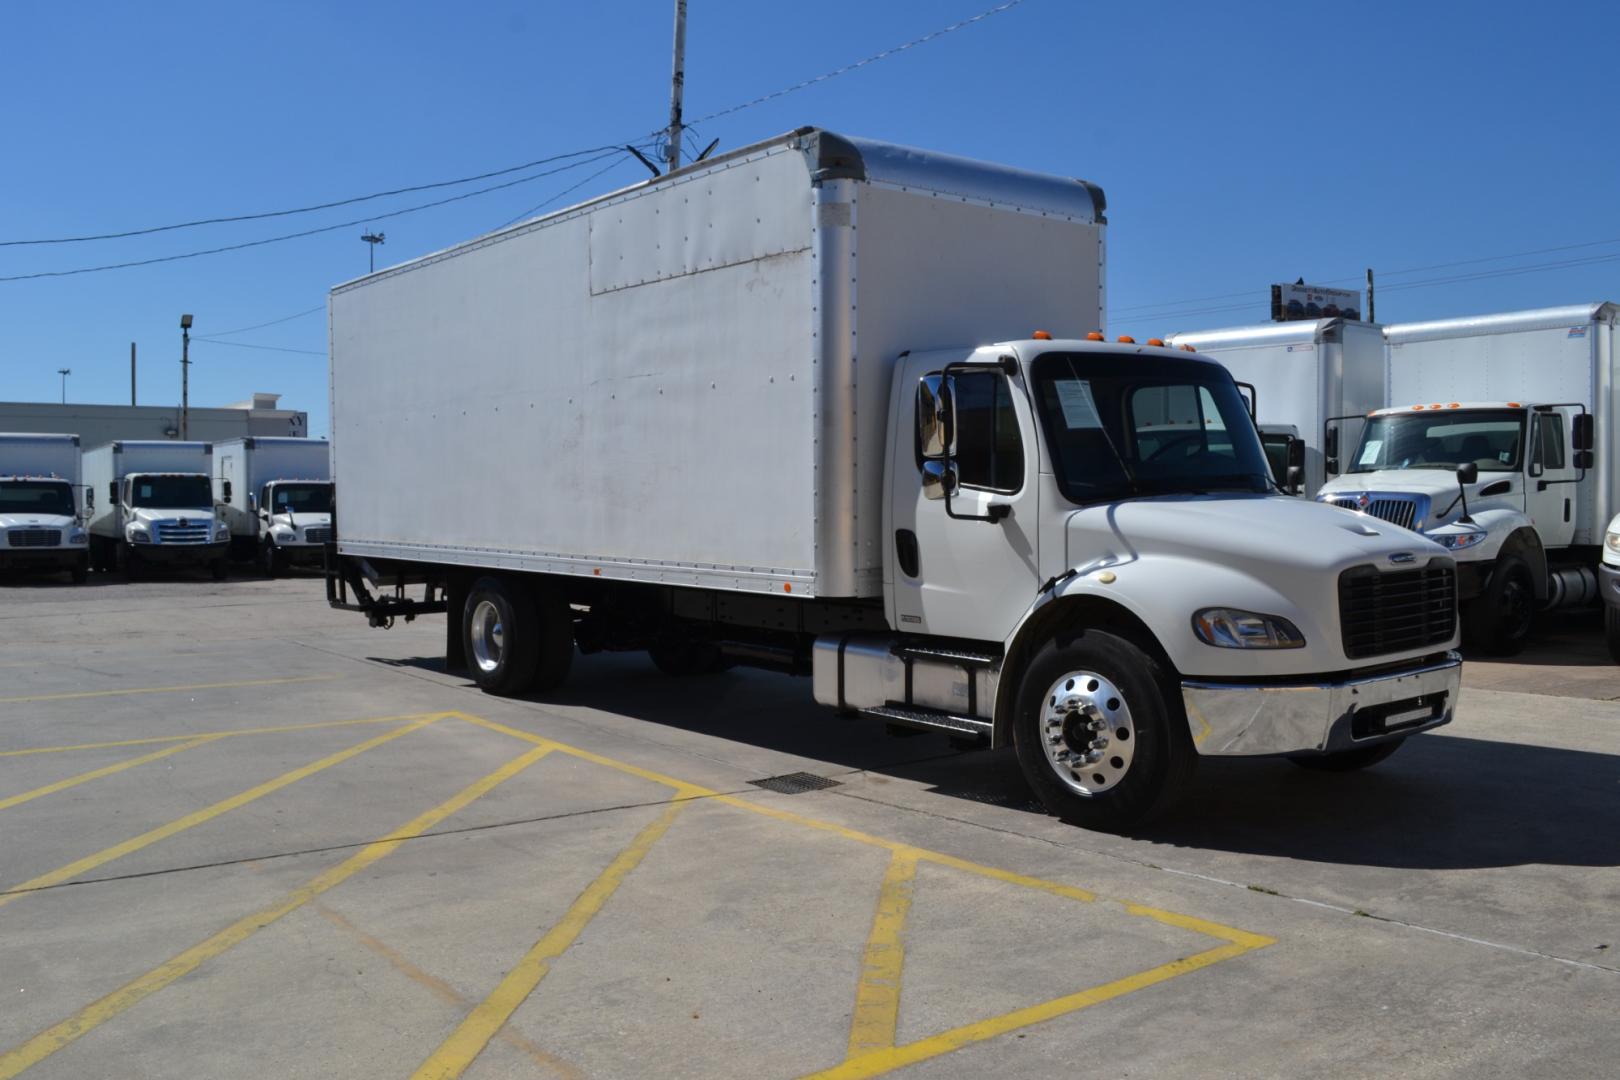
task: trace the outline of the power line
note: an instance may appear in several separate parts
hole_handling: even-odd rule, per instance
[[[327,353],[323,350],[312,350],[238,342],[224,341],[216,338],[194,337],[192,341],[204,342],[226,346],[259,350],[301,354],[326,357]]]
[[[526,183],[626,153],[624,149],[615,147],[603,154],[554,169],[434,201],[350,221],[262,239],[178,254],[124,262],[54,271],[44,271],[18,275],[0,276],[0,282],[5,282],[69,276],[165,263],[266,245],[325,233],[400,216],[460,201]]]
[[[1024,0],[1005,0],[1007,1],[983,12],[852,63],[740,104],[729,107],[688,122],[688,124],[702,124],[753,107],[843,75],[975,24],[1020,5]]]
[[[209,225],[257,220],[303,214],[404,194],[455,186],[518,172],[559,161],[619,148],[603,146],[584,150],[575,151],[458,179],[404,187],[297,208],[216,217],[109,233],[55,238],[0,241],[0,247],[65,244],[133,237]]]
[[[624,163],[624,159],[616,159],[600,170],[552,196],[548,199],[504,223],[499,227],[503,228],[531,217],[542,209],[553,204],[568,194],[582,187]]]
[[[196,340],[213,340],[264,328],[306,317],[319,312],[324,312],[327,308],[323,305],[280,318],[246,327],[220,332],[206,339],[199,338]]]

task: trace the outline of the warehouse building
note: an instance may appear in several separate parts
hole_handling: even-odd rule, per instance
[[[150,406],[0,402],[0,432],[43,432],[77,434],[84,449],[119,440],[179,439],[181,426],[180,406]],[[188,415],[188,435],[191,440],[215,442],[248,436],[308,437],[308,413],[278,408],[280,394],[255,393],[250,400],[219,408],[190,407]]]

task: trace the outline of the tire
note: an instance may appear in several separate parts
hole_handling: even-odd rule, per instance
[[[214,581],[224,581],[228,578],[229,570],[229,565],[227,559],[222,556],[213,561],[210,565],[211,576]]]
[[[463,641],[470,674],[483,691],[506,697],[532,690],[549,691],[563,683],[571,666],[573,650],[572,617],[569,608],[545,590],[513,578],[491,576],[478,578],[469,590],[463,610]]]
[[[1324,754],[1291,756],[1288,760],[1305,769],[1323,772],[1349,772],[1374,766],[1392,756],[1406,741],[1404,737],[1377,744]]]
[[[688,638],[671,637],[660,640],[648,649],[649,656],[659,671],[670,677],[681,678],[719,673],[729,667],[718,647],[710,642]]]
[[[1066,822],[1090,829],[1119,832],[1166,814],[1189,786],[1198,761],[1180,703],[1168,673],[1137,645],[1111,633],[1090,630],[1046,643],[1023,672],[1016,698],[1013,732],[1019,764],[1033,791],[1049,810]],[[1101,753],[1099,760],[1083,764],[1082,754]],[[1105,746],[1093,752],[1093,740],[1108,740]],[[1058,754],[1079,765],[1059,765]]]
[[[1605,605],[1605,625],[1606,637],[1609,653],[1616,663],[1620,663],[1620,608]]]
[[[1464,614],[1464,634],[1471,646],[1489,655],[1506,657],[1520,652],[1530,637],[1536,606],[1533,575],[1528,564],[1518,556],[1508,555],[1498,559],[1484,591],[1469,604]]]
[[[260,569],[265,577],[273,579],[277,577],[282,570],[282,562],[278,550],[274,544],[267,540],[260,547],[258,560]]]
[[[78,585],[85,584],[88,580],[90,565],[89,555],[87,554],[70,568],[70,575],[72,583]]]
[[[141,579],[144,575],[146,569],[139,555],[129,545],[119,545],[119,558],[126,580],[133,582]]]

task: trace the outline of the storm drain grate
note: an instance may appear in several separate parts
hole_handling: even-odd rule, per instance
[[[840,782],[832,779],[805,772],[796,772],[788,774],[749,781],[751,785],[779,793],[792,795],[839,786]]]

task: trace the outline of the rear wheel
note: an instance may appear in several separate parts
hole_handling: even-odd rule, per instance
[[[1468,605],[1464,617],[1464,632],[1470,645],[1490,655],[1511,656],[1522,650],[1530,636],[1536,604],[1534,580],[1529,564],[1517,556],[1509,555],[1499,558],[1483,592]]]
[[[1148,654],[1125,638],[1099,631],[1085,631],[1067,640],[1054,640],[1041,649],[1022,676],[1014,719],[1014,740],[1023,774],[1048,810],[1066,821],[1088,828],[1115,831],[1143,823],[1168,811],[1189,785],[1197,760],[1179,703],[1171,693],[1168,676]]]
[[[549,690],[561,684],[571,666],[573,649],[571,613],[566,605],[555,600],[548,590],[533,588],[516,578],[484,577],[472,583],[463,610],[464,647],[470,673],[481,689],[496,695],[516,695],[532,689]]]
[[[1620,664],[1620,609],[1612,606],[1605,606],[1605,626],[1607,643],[1611,657]]]
[[[1392,756],[1404,743],[1404,737],[1373,745],[1324,754],[1292,756],[1288,759],[1300,767],[1315,771],[1330,772],[1349,772],[1373,766]]]

